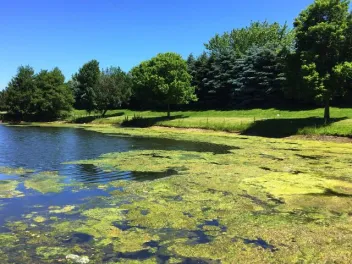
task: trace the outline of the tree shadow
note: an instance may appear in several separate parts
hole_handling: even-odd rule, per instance
[[[240,134],[275,138],[281,138],[296,135],[299,130],[305,128],[309,127],[314,128],[319,128],[325,126],[323,118],[313,117],[308,118],[293,119],[268,119],[255,121],[252,125]],[[347,119],[347,117],[342,118],[333,118],[329,121],[332,123]]]
[[[190,116],[180,115],[174,115],[176,116],[166,117],[168,116],[156,117],[147,117],[135,116],[130,119],[127,116],[125,119],[121,124],[121,126],[128,127],[135,127],[144,128],[154,126],[158,124],[159,122],[175,120],[176,119],[182,119],[187,118]]]
[[[102,115],[98,115],[82,116],[76,118],[72,120],[72,123],[79,123],[77,124],[89,123],[93,122],[93,121],[101,118],[105,118],[114,117],[123,116],[124,114],[124,112],[117,112],[119,113],[107,114],[103,117]]]

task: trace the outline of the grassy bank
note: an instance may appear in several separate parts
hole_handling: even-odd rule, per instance
[[[344,136],[352,136],[352,109],[348,108],[331,108],[332,115],[331,124],[325,126],[323,119],[323,110],[321,109],[291,111],[287,110],[271,109],[236,110],[230,111],[185,111],[173,112],[171,119],[166,118],[164,112],[150,111],[142,111],[120,110],[109,111],[104,118],[92,115],[88,117],[84,111],[75,110],[67,121],[75,123],[81,123],[97,125],[106,125],[106,124],[118,126],[145,127],[157,126],[187,128],[197,128],[231,132],[237,132],[246,135],[255,135],[269,137],[285,137],[295,135],[321,135]]]

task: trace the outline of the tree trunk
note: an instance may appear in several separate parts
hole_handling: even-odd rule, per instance
[[[171,115],[170,112],[170,104],[168,104],[168,107],[167,116],[169,119]]]
[[[104,111],[103,109],[102,116],[103,117],[105,117],[105,115],[107,111],[106,108]]]
[[[329,100],[326,100],[325,103],[324,117],[325,125],[329,124],[330,120],[330,109]]]

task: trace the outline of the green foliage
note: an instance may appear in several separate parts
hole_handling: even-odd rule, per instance
[[[19,67],[17,75],[10,82],[6,90],[5,104],[9,114],[20,120],[26,119],[49,120],[55,119],[66,116],[72,109],[72,105],[74,101],[71,91],[64,82],[65,78],[61,71],[57,68],[55,68],[51,71],[43,70],[37,74],[35,74],[33,68],[28,66],[24,67]]]
[[[216,55],[211,56],[209,69],[206,76],[203,80],[209,96],[213,94],[214,101],[216,107],[225,107],[230,106],[233,100],[234,96],[233,92],[234,84],[234,79],[237,74],[236,70],[237,58],[234,52],[228,50],[224,50]]]
[[[16,76],[12,78],[6,89],[6,95],[7,93],[6,101],[6,105],[9,113],[17,117],[18,118],[22,118],[26,115],[31,114],[34,110],[34,97],[36,93],[35,74],[34,69],[29,66],[19,66]]]
[[[196,96],[194,94],[194,87],[191,86],[191,80],[192,78],[187,71],[187,63],[183,60],[181,56],[175,53],[165,53],[160,54],[148,61],[143,62],[138,66],[132,69],[131,73],[134,87],[135,96],[142,104],[145,100],[149,100],[153,102],[157,102],[168,106],[168,117],[170,114],[170,105],[183,104],[196,100]]]
[[[214,60],[214,56],[210,55],[210,57],[205,51],[201,55],[196,58],[191,54],[187,61],[189,74],[192,76],[192,80],[191,84],[196,88],[196,93],[198,100],[200,106],[206,107],[210,107],[216,104],[216,100],[214,97],[214,93],[213,88],[209,85],[206,84],[210,78],[212,64]]]
[[[99,63],[97,60],[91,60],[82,66],[76,74],[74,75],[70,84],[74,92],[76,104],[75,106],[80,109],[85,109],[89,113],[96,109],[96,97],[95,90],[97,85],[99,81],[100,74]]]
[[[285,55],[283,52],[277,53],[274,48],[266,47],[253,47],[248,51],[244,57],[236,61],[234,81],[233,82],[235,86],[235,100],[240,105],[245,105],[253,103],[257,103],[265,100],[282,98],[282,89],[286,80],[286,76],[284,71]]]
[[[7,91],[3,90],[1,91],[0,92],[0,111],[2,111],[6,110],[7,106],[6,108],[6,92]]]
[[[55,68],[51,71],[43,70],[36,75],[36,82],[38,94],[34,100],[35,107],[34,112],[35,115],[40,116],[41,119],[49,120],[58,118],[63,116],[67,116],[70,111],[71,111],[74,100],[72,93],[68,86],[64,82],[65,78],[61,71],[57,68]]]
[[[351,21],[348,9],[350,1],[344,0],[317,0],[300,14],[294,23],[296,36],[296,52],[300,55],[301,70],[306,90],[311,90],[316,100],[325,104],[325,121],[329,121],[330,116],[329,111],[330,100],[344,87],[340,85],[343,80],[338,80],[337,76],[344,78],[348,75],[348,64],[344,64],[345,61],[350,61],[352,58],[347,56],[350,44],[345,42],[351,38],[349,30],[351,27]],[[346,67],[346,71],[341,69]]]
[[[102,113],[102,116],[105,116],[107,110],[119,108],[123,103],[127,103],[130,97],[132,92],[131,88],[131,80],[130,76],[119,68],[110,67],[102,71],[98,83],[95,87],[96,103],[96,109]]]
[[[249,27],[242,28],[238,29],[234,29],[230,32],[226,32],[221,35],[218,34],[209,41],[205,46],[211,53],[219,54],[229,50],[233,51],[237,56],[243,56],[252,46],[265,47],[268,45],[272,45],[276,46],[281,49],[285,48],[290,49],[292,46],[294,35],[293,37],[293,32],[289,30],[287,25],[281,25],[278,23],[270,23],[265,21],[263,22],[252,22]]]

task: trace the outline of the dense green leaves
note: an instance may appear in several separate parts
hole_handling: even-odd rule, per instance
[[[71,85],[73,89],[75,97],[75,106],[80,109],[85,109],[89,113],[96,109],[95,92],[96,87],[99,81],[100,73],[99,62],[96,60],[92,60],[82,66],[77,73],[73,76]]]
[[[329,110],[330,101],[337,92],[341,91],[342,86],[337,84],[342,82],[337,78],[340,76],[348,76],[348,64],[344,64],[352,59],[349,55],[350,43],[351,35],[350,37],[351,21],[349,11],[349,0],[317,0],[300,14],[294,23],[296,35],[296,51],[300,56],[301,71],[306,89],[312,91],[316,100],[325,104],[325,119],[327,123],[330,117]]]
[[[36,80],[37,92],[33,102],[35,106],[34,113],[35,115],[47,120],[54,119],[67,115],[71,111],[74,100],[72,93],[67,84],[64,84],[65,78],[61,71],[57,67],[51,71],[43,70],[39,72],[36,76]]]
[[[235,99],[238,105],[259,104],[266,100],[270,100],[272,101],[279,98],[282,98],[283,88],[286,81],[286,76],[284,72],[285,54],[275,52],[275,50],[269,47],[252,47],[242,59],[237,60],[234,83],[235,87]]]
[[[42,120],[49,120],[56,119],[65,115],[72,109],[72,105],[74,101],[70,88],[64,83],[65,78],[59,69],[57,67],[51,71],[43,70],[37,74],[35,74],[33,68],[28,66],[24,67],[19,67],[17,75],[10,82],[6,90],[6,107],[10,115],[17,119],[21,119],[22,120],[28,118]]]
[[[6,105],[6,95],[5,90],[1,91],[0,92],[0,111],[2,111],[6,110],[7,106]]]
[[[123,103],[127,103],[130,97],[132,92],[131,87],[131,79],[129,75],[124,72],[119,68],[111,67],[101,71],[101,74],[98,83],[95,88],[95,94],[96,110],[100,111],[103,117],[107,111],[106,110],[119,108]]]
[[[35,75],[34,69],[29,66],[19,66],[16,77],[13,77],[9,84],[6,90],[7,95],[6,99],[6,103],[7,107],[9,113],[13,115],[17,118],[23,118],[25,115],[33,113],[35,109],[34,100],[36,92]]]
[[[288,26],[286,24],[282,26],[278,23],[274,23],[270,24],[269,22],[266,21],[262,22],[252,22],[249,27],[242,28],[238,29],[234,29],[230,32],[226,32],[222,35],[216,34],[205,46],[211,53],[218,54],[231,50],[238,56],[243,56],[252,46],[265,47],[269,45],[277,47],[279,49],[287,48],[288,49],[292,47],[294,37],[293,32],[289,30]]]
[[[194,93],[194,87],[191,86],[191,76],[187,70],[187,64],[185,60],[183,60],[181,56],[175,53],[165,53],[160,54],[148,61],[143,62],[138,66],[132,69],[131,73],[135,92],[135,97],[143,104],[143,101],[156,102],[160,103],[168,107],[168,117],[170,114],[170,105],[183,104],[196,100],[196,97]]]

